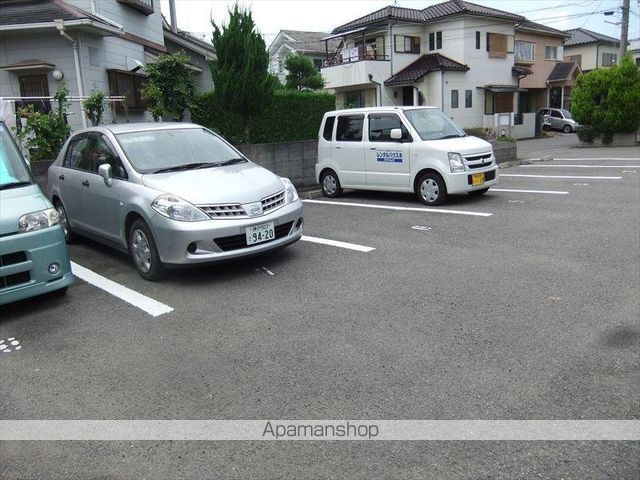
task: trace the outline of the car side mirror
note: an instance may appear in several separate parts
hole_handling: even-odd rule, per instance
[[[106,163],[105,164],[101,164],[98,169],[98,173],[103,179],[105,184],[109,187],[111,187],[113,182],[111,165]]]
[[[390,138],[393,140],[401,140],[402,138],[402,130],[399,128],[395,128],[390,130]]]

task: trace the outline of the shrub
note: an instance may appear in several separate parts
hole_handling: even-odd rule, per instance
[[[143,99],[148,103],[148,109],[156,120],[166,113],[172,120],[181,121],[185,110],[189,107],[194,96],[195,88],[194,74],[189,67],[189,58],[183,51],[169,55],[160,55],[155,63],[148,63],[146,68],[148,79],[142,91]]]
[[[86,99],[82,101],[82,107],[85,111],[86,116],[91,122],[93,126],[97,126],[101,123],[105,106],[106,96],[103,91],[94,89]]]
[[[603,143],[609,143],[616,132],[625,133],[635,132],[640,126],[640,68],[632,62],[631,56],[627,53],[621,63],[609,68],[601,68],[579,76],[572,93],[572,113],[575,119],[584,127],[580,129],[579,134],[580,138],[588,142],[599,136],[603,136]]]
[[[18,114],[26,119],[26,123],[20,130],[17,135],[18,140],[29,150],[32,161],[55,159],[70,134],[70,127],[66,120],[66,115],[68,90],[65,85],[61,83],[53,98],[59,103],[56,111],[48,113],[36,112],[32,104],[20,110]]]
[[[325,93],[279,90],[274,93],[272,104],[264,111],[255,117],[252,123],[252,133],[251,137],[253,143],[272,143],[298,141],[316,139],[322,118],[325,112],[335,109],[335,95]],[[243,122],[241,116],[217,108],[212,91],[198,95],[191,110],[193,121],[212,129],[219,133],[231,142],[237,144],[243,142]]]

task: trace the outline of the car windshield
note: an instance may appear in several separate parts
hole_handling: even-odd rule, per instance
[[[4,124],[0,122],[0,190],[4,190],[31,184],[32,180],[29,170],[9,132]]]
[[[247,161],[238,152],[217,136],[203,128],[177,128],[171,129],[152,130],[118,134],[116,136],[129,161],[135,170],[141,173],[154,173],[212,167]]]
[[[459,127],[439,109],[431,108],[417,109],[405,110],[404,114],[418,133],[422,140],[435,140],[464,137],[465,135],[464,131]]]
[[[563,114],[565,119],[572,119],[572,115],[571,114],[568,110],[564,109],[561,110],[561,111]]]

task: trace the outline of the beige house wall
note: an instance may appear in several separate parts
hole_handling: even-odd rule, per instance
[[[564,54],[565,60],[568,61],[570,56],[578,55],[582,55],[581,63],[581,67],[583,71],[593,70],[602,66],[602,57],[603,53],[618,54],[619,50],[618,47],[611,45],[601,45],[592,44],[588,45],[565,47]]]
[[[525,66],[533,71],[533,74],[523,78],[520,82],[520,86],[524,88],[547,88],[546,81],[556,64],[564,59],[554,60],[545,60],[545,46],[551,46],[562,47],[563,43],[563,38],[554,36],[549,36],[535,33],[521,32],[516,32],[515,37],[516,41],[524,41],[534,43],[534,62],[516,61],[516,64]],[[565,58],[567,54],[565,50]]]

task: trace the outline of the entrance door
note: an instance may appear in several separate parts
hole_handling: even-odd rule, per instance
[[[554,108],[562,108],[561,101],[561,87],[552,87],[550,90],[549,107]]]
[[[413,106],[414,102],[414,96],[413,87],[409,86],[406,86],[402,88],[403,107],[404,106]]]

